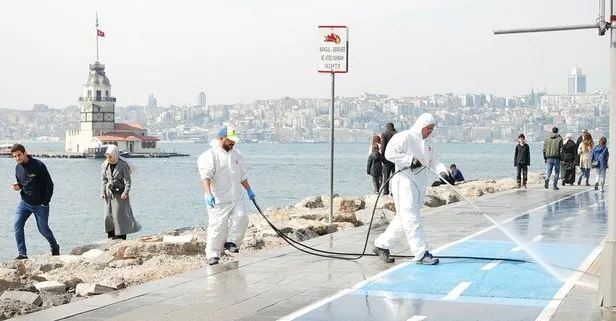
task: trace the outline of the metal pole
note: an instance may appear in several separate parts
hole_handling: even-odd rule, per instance
[[[96,38],[96,60],[98,63],[99,59],[99,52],[98,39],[99,41],[98,28],[99,24],[98,23],[98,13],[96,12],[95,34]]]
[[[537,32],[561,31],[575,30],[592,29],[597,29],[599,25],[597,24],[579,25],[573,25],[554,27],[527,28],[514,29],[506,30],[494,30],[493,32],[495,35],[502,34],[530,33]]]
[[[329,221],[329,225],[330,231],[332,228],[333,216],[334,180],[334,117],[335,95],[335,74],[336,73],[332,72],[331,93],[331,131],[330,154],[330,202]]]
[[[605,195],[608,200],[608,233],[602,255],[601,268],[601,274],[599,286],[599,298],[603,320],[615,320],[616,298],[616,270],[614,270],[616,257],[616,198]],[[611,152],[616,151],[616,28],[612,25],[610,31],[610,90],[609,139],[608,145]],[[609,192],[612,196],[616,187],[616,155],[610,155],[608,162],[608,167],[607,180],[610,189]],[[610,20],[613,24],[616,19],[614,15],[614,10],[616,6],[616,0],[611,0],[611,15]]]

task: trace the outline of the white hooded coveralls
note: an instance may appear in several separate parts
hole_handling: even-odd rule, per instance
[[[239,247],[244,237],[249,221],[245,209],[245,189],[240,183],[247,179],[242,155],[235,147],[227,152],[219,144],[219,140],[213,140],[210,144],[211,148],[200,155],[198,159],[198,167],[201,180],[211,179],[211,192],[215,199],[215,206],[212,208],[207,204],[208,219],[207,242],[205,251],[207,258],[220,257],[225,242],[233,242]]]
[[[397,213],[392,220],[384,233],[375,240],[374,245],[383,249],[391,249],[393,245],[400,242],[405,238],[416,260],[420,260],[428,249],[428,246],[419,216],[428,183],[432,181],[432,170],[425,168],[418,168],[414,170],[408,169],[400,172],[391,178],[391,189]],[[433,140],[429,137],[424,140],[421,132],[423,128],[435,123],[434,117],[428,113],[423,113],[410,129],[395,134],[388,143],[385,153],[385,158],[394,163],[396,171],[410,166],[414,158],[418,159],[423,166],[435,168],[438,173],[447,172],[447,168],[437,160],[434,154]]]

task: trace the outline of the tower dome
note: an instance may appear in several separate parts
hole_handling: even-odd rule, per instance
[[[90,69],[87,81],[86,80],[85,86],[110,86],[110,82],[105,73],[105,66],[97,61],[93,64],[90,64]]]

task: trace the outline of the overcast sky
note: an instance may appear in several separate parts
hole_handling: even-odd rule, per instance
[[[0,1],[0,108],[30,109],[33,104],[43,103],[55,108],[76,104],[87,76],[88,65],[95,60],[95,11],[99,13],[99,27],[107,36],[100,39],[100,60],[104,64],[119,106],[146,105],[148,95],[153,92],[160,105],[197,103],[198,91],[205,90],[209,104],[232,103],[287,96],[316,98],[330,96],[330,75],[317,73],[317,26],[325,24],[348,25],[350,46],[349,72],[336,77],[336,95],[357,96],[365,92],[402,96],[428,95],[434,93],[486,92],[501,95],[517,95],[529,92],[532,87],[550,92],[567,92],[567,74],[578,65],[587,76],[588,91],[607,90],[609,77],[609,35],[600,37],[592,30],[496,36],[491,32],[495,29],[593,23],[598,16],[598,2],[583,0],[441,0],[437,1],[401,0],[374,1],[354,0],[311,0],[155,1],[151,0],[63,1]]]

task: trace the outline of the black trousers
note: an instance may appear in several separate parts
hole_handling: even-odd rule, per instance
[[[516,178],[518,183],[522,182],[524,186],[525,184],[526,186],[527,180],[528,166],[524,164],[517,164],[517,174]]]
[[[384,162],[383,160],[383,184],[385,184],[383,188],[383,195],[387,195],[390,194],[389,183],[388,181],[386,185],[385,183],[393,174],[395,171],[395,164],[391,162],[385,160]]]
[[[381,189],[382,181],[382,177],[380,176],[374,176],[372,177],[373,189],[375,193],[379,193],[380,189]]]

